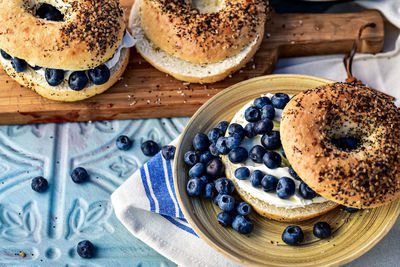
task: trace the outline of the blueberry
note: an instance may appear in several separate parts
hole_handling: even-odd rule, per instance
[[[359,211],[359,209],[351,207],[348,207],[344,206],[344,210],[349,213],[354,213],[358,211]]]
[[[272,131],[271,133],[263,135],[261,141],[262,145],[267,149],[269,150],[273,150],[278,148],[281,146],[280,133],[279,131]]]
[[[32,69],[36,71],[37,70],[43,69],[42,68],[42,67],[35,65],[37,66],[33,66],[29,65]]]
[[[242,139],[240,135],[236,133],[235,132],[232,136],[226,137],[226,146],[231,150],[239,147]]]
[[[267,174],[267,175],[264,176],[261,181],[261,185],[262,187],[265,192],[271,192],[275,191],[278,183],[278,178],[275,177],[275,176]]]
[[[237,215],[234,219],[232,223],[232,226],[238,233],[243,234],[249,234],[253,230],[254,226],[252,222],[247,218],[243,216]]]
[[[212,182],[205,184],[203,195],[204,198],[212,198],[215,192],[215,186],[213,182]]]
[[[204,164],[199,162],[200,163],[196,163],[189,171],[189,175],[191,178],[200,177],[205,173],[206,169],[205,165]]]
[[[88,70],[88,75],[91,82],[96,85],[100,85],[104,84],[109,81],[110,76],[110,72],[109,68],[105,65],[104,64],[92,69]]]
[[[283,199],[287,199],[294,195],[295,191],[295,185],[294,181],[290,178],[286,177],[283,177],[279,179],[276,187],[276,192],[278,197]]]
[[[207,184],[213,181],[206,175],[204,175],[200,177],[200,180],[205,184]]]
[[[291,176],[297,180],[302,181],[302,180],[294,170],[292,166],[289,166],[289,172]]]
[[[291,226],[286,227],[282,235],[282,241],[289,245],[297,245],[301,243],[304,239],[304,234],[301,228],[298,226],[291,225]]]
[[[133,141],[128,137],[124,135],[122,135],[118,137],[116,141],[116,145],[119,150],[123,150],[124,151],[128,150],[132,147],[133,143]]]
[[[276,152],[272,151],[269,151],[265,153],[263,157],[263,161],[266,166],[271,169],[273,169],[277,168],[281,166],[282,159],[280,155]]]
[[[218,194],[214,196],[213,200],[214,204],[218,206],[218,202],[220,198],[221,198],[223,194]]]
[[[217,148],[219,154],[221,155],[225,155],[229,153],[229,148],[227,146],[227,137],[221,137],[217,140],[216,144],[216,148]]]
[[[288,95],[284,93],[276,93],[273,97],[272,95],[271,101],[273,106],[278,109],[283,109],[289,101],[290,100]]]
[[[218,123],[217,128],[221,129],[223,133],[223,135],[225,134],[229,124],[230,123],[226,121],[222,121]]]
[[[163,146],[161,150],[162,154],[164,158],[164,159],[169,160],[173,160],[175,155],[176,147],[171,145],[165,145],[167,146]]]
[[[208,138],[211,143],[215,143],[218,139],[220,137],[224,135],[223,131],[221,129],[217,128],[212,128],[208,133]]]
[[[282,147],[281,152],[282,157],[286,158],[286,155],[284,150]]]
[[[241,202],[237,205],[236,210],[237,211],[239,215],[246,216],[250,214],[251,212],[251,208],[250,204],[249,204],[245,202]]]
[[[91,258],[93,257],[95,252],[95,248],[93,244],[89,241],[88,240],[84,240],[84,241],[79,242],[76,249],[79,256],[83,258]]]
[[[250,170],[246,167],[239,167],[241,168],[237,168],[234,173],[235,177],[240,180],[247,180],[245,179],[249,178],[250,174]]]
[[[271,101],[268,97],[264,96],[262,97],[260,97],[254,100],[254,103],[253,103],[256,108],[260,109],[264,107],[266,105],[271,105]]]
[[[275,117],[275,108],[271,105],[267,105],[265,106],[260,110],[261,114],[261,119],[268,119],[273,120]]]
[[[197,133],[193,139],[193,146],[195,150],[200,151],[204,151],[208,150],[209,145],[210,145],[207,135],[206,135],[203,133]]]
[[[149,156],[153,156],[157,154],[160,150],[158,144],[151,140],[148,140],[141,144],[141,149],[144,155]]]
[[[236,133],[240,135],[241,139],[243,139],[245,134],[244,129],[241,125],[236,123],[233,123],[229,125],[228,130],[228,134],[231,136]]]
[[[81,183],[86,181],[87,179],[88,181],[89,176],[86,170],[87,169],[85,169],[81,167],[77,167],[72,171],[71,176],[72,180],[76,183]]]
[[[7,60],[11,60],[12,58],[8,53],[1,49],[0,48],[0,52],[3,58]]]
[[[45,78],[49,85],[52,86],[57,86],[63,82],[64,78],[64,70],[54,69],[47,68],[45,71]]]
[[[37,9],[36,14],[39,18],[46,19],[52,21],[62,21],[64,20],[64,16],[58,9],[53,6],[49,4],[44,3]]]
[[[231,194],[234,190],[234,185],[232,181],[224,177],[215,180],[215,187],[216,191],[220,194]]]
[[[219,154],[218,147],[217,149],[216,143],[212,143],[209,147],[209,151],[213,156],[217,157]]]
[[[255,131],[255,126],[256,124],[252,122],[251,122],[247,124],[244,129],[245,133],[245,136],[248,138],[252,138],[257,135]]]
[[[332,143],[339,148],[343,150],[353,150],[357,148],[359,144],[359,140],[355,138],[351,137],[341,137],[343,138],[336,139],[332,139]]]
[[[305,199],[313,199],[317,195],[315,191],[310,188],[306,183],[302,182],[301,183],[299,187],[299,192],[301,196]]]
[[[233,221],[232,217],[228,212],[222,211],[224,212],[219,213],[217,217],[219,224],[220,224],[224,227],[228,227],[232,225],[232,221]]]
[[[31,182],[31,186],[32,190],[36,191],[37,192],[45,192],[48,188],[48,181],[43,177],[34,177]]]
[[[266,152],[267,152],[263,147],[259,145],[254,145],[249,152],[249,158],[254,162],[259,163],[263,163],[263,157]]]
[[[17,73],[24,72],[27,68],[27,62],[25,60],[15,57],[11,59],[11,63],[13,67]]]
[[[238,164],[236,163],[240,163],[244,161],[248,158],[248,153],[246,149],[242,147],[239,147],[234,149],[229,152],[229,160],[233,163]]]
[[[326,222],[317,222],[313,227],[313,234],[317,237],[323,239],[328,238],[331,234],[331,229],[330,225]]]
[[[234,209],[235,201],[235,200],[232,196],[225,194],[224,194],[219,198],[218,203],[218,207],[222,210],[228,212]]]
[[[219,158],[215,158],[211,160],[207,165],[206,171],[209,176],[213,178],[221,177],[223,174],[225,170],[224,164],[222,162]]]
[[[192,151],[189,151],[185,153],[184,157],[184,161],[187,165],[191,167],[195,165],[195,164],[199,162],[200,158],[198,154],[196,152]]]
[[[208,151],[201,153],[200,156],[200,162],[206,164],[214,158],[216,157],[214,156]]]
[[[204,183],[198,178],[193,178],[189,180],[187,184],[187,191],[189,195],[190,196],[195,197],[200,196],[204,189]]]
[[[257,170],[256,170],[252,172],[250,176],[250,181],[253,187],[260,187],[261,185],[262,177],[263,179],[264,175],[261,171]]]
[[[251,106],[245,110],[245,119],[249,122],[258,122],[256,121],[260,120],[260,110],[253,106]]]
[[[83,90],[86,86],[89,80],[87,76],[86,75],[85,71],[75,71],[70,74],[68,82],[70,89],[71,89],[75,91],[79,91]]]
[[[255,133],[258,134],[262,135],[263,134],[267,134],[271,132],[273,128],[273,124],[272,120],[268,119],[264,119],[259,121],[258,121],[255,126]]]

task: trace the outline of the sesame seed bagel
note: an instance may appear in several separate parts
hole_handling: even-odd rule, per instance
[[[335,83],[308,90],[297,95],[288,103],[283,112],[281,124],[281,140],[285,153],[293,168],[309,187],[324,197],[343,205],[358,208],[368,208],[377,207],[391,202],[400,197],[400,111],[388,97],[381,93],[366,86],[346,83]],[[344,137],[358,139],[358,145],[353,149],[342,148],[334,144],[336,139]]]
[[[124,35],[125,27],[123,12],[118,0],[110,0],[106,1],[96,0],[9,0],[0,2],[0,48],[13,56],[27,61],[30,65],[56,69],[73,70],[87,70],[102,64],[111,58],[119,46]],[[50,21],[33,16],[41,3],[50,4],[63,13],[64,21]]]

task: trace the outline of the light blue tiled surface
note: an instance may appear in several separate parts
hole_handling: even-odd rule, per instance
[[[112,210],[109,195],[143,163],[149,159],[141,153],[140,143],[151,138],[163,146],[168,143],[182,131],[188,119],[180,119],[161,119],[103,122],[12,126],[0,126],[0,266],[174,266],[174,264],[161,256],[129,233],[116,218]],[[75,252],[76,243],[84,239],[90,239],[98,249],[97,257],[84,261]],[[73,184],[69,174],[72,169],[79,166],[85,167],[91,175],[90,181],[84,184]],[[41,194],[34,192],[30,186],[31,179],[37,176],[45,176],[49,182],[49,190]],[[115,140],[122,133],[135,139],[134,147],[127,152],[116,149]],[[27,255],[24,259],[19,255],[21,250]]]

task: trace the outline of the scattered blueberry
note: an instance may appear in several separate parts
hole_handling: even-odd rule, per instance
[[[157,143],[151,140],[149,140],[142,143],[141,148],[142,151],[144,155],[149,156],[153,156],[157,154],[160,150],[160,149]]]
[[[77,246],[77,252],[80,257],[85,258],[91,258],[93,257],[95,252],[95,248],[93,244],[89,241],[88,240],[84,240],[84,241],[79,242]]]
[[[359,144],[359,140],[355,138],[351,137],[341,137],[343,138],[336,139],[332,139],[332,143],[339,148],[345,150],[353,150],[357,148]]]
[[[267,175],[264,176],[261,181],[261,185],[262,187],[265,192],[271,192],[275,191],[278,183],[278,178],[275,177],[275,176],[267,174]]]
[[[240,167],[236,169],[234,173],[235,177],[240,180],[245,180],[249,178],[250,174],[250,170],[246,167]]]
[[[252,122],[251,122],[247,124],[246,125],[244,129],[246,138],[247,137],[248,138],[252,138],[257,135],[255,131],[255,126],[256,124]]]
[[[218,147],[217,149],[216,143],[212,143],[209,147],[209,151],[213,156],[217,157],[219,154]]]
[[[200,156],[200,162],[206,164],[214,158],[216,156],[214,156],[208,151],[201,153]]]
[[[162,154],[164,158],[164,159],[168,160],[172,160],[173,159],[175,155],[176,147],[172,145],[165,145],[167,146],[163,146],[161,150]]]
[[[231,150],[239,147],[242,139],[240,135],[236,133],[235,132],[232,136],[226,137],[226,146]]]
[[[287,177],[283,177],[279,179],[276,188],[276,192],[278,197],[283,199],[287,199],[294,195],[295,191],[295,184],[293,180]]]
[[[189,171],[189,175],[191,178],[200,177],[205,173],[206,169],[205,165],[204,164],[199,162],[200,163],[196,163],[193,167],[191,167]]]
[[[187,165],[191,167],[195,165],[195,164],[199,162],[200,158],[198,154],[196,152],[192,151],[189,151],[185,153],[184,157],[184,161]]]
[[[218,123],[217,128],[221,129],[223,133],[223,135],[225,134],[229,124],[230,123],[226,121],[222,121]]]
[[[316,222],[318,223],[314,224],[313,230],[313,234],[317,237],[323,239],[328,238],[331,234],[331,229],[330,225],[326,222]]]
[[[213,182],[212,182],[205,184],[203,195],[204,198],[212,198],[215,192],[215,186]]]
[[[286,158],[286,155],[284,150],[282,147],[281,152],[282,157]]]
[[[247,218],[243,216],[237,215],[234,219],[232,223],[232,225],[233,229],[234,229],[241,234],[248,234],[253,230],[254,226],[252,222]]]
[[[88,70],[88,75],[91,82],[96,85],[101,85],[106,83],[110,78],[110,72],[109,68],[105,65],[104,64],[92,69]]]
[[[44,3],[37,9],[36,14],[39,18],[46,19],[52,21],[63,21],[64,17],[64,16],[58,9],[53,6],[49,4]]]
[[[64,78],[64,70],[54,69],[47,68],[45,71],[45,78],[49,85],[52,86],[57,86],[63,82]]]
[[[224,133],[221,129],[217,128],[212,128],[208,133],[208,138],[211,143],[215,143],[218,139],[220,137],[224,135]]]
[[[225,170],[224,164],[222,162],[219,158],[215,158],[211,160],[207,165],[206,171],[209,176],[213,178],[217,178],[222,176]]]
[[[250,176],[250,181],[253,187],[259,187],[261,186],[261,182],[264,176],[264,175],[260,170],[256,170],[252,172]]]
[[[302,181],[302,180],[294,170],[292,166],[289,166],[289,172],[291,176],[297,180]]]
[[[241,202],[237,205],[236,210],[237,211],[239,215],[246,216],[250,214],[251,212],[251,208],[250,204],[249,204],[245,202]]]
[[[88,181],[89,176],[86,170],[87,169],[85,169],[81,167],[77,167],[72,171],[71,176],[72,180],[76,183],[81,183],[86,181],[87,179]]]
[[[208,150],[209,144],[210,146],[209,141],[207,135],[206,135],[203,133],[197,133],[193,139],[193,146],[195,150],[200,151],[204,151]]]
[[[239,124],[235,123],[233,123],[229,125],[228,130],[228,134],[231,136],[236,133],[240,135],[240,136],[242,140],[245,134],[243,127]]]
[[[8,53],[1,49],[0,48],[0,52],[3,58],[7,60],[11,60],[12,58]]]
[[[227,146],[227,137],[221,137],[217,140],[216,144],[216,148],[217,148],[219,154],[221,155],[225,155],[229,153],[229,148]]]
[[[260,109],[264,107],[266,105],[271,105],[271,101],[268,97],[264,96],[262,97],[260,97],[254,100],[254,103],[253,103],[256,108]]]
[[[224,177],[215,180],[215,187],[216,191],[220,194],[231,194],[234,190],[234,185],[232,181]]]
[[[267,105],[265,106],[260,110],[261,112],[261,119],[268,119],[273,120],[275,117],[275,108],[271,105]]]
[[[83,90],[86,86],[89,80],[85,72],[86,71],[75,71],[70,74],[68,82],[70,89],[74,90],[75,91],[79,91]]]
[[[273,128],[273,124],[272,120],[268,119],[264,119],[259,121],[258,121],[255,126],[255,130],[256,134],[260,134],[260,135],[269,133],[271,132]]]
[[[191,196],[196,197],[201,195],[204,189],[204,183],[198,178],[193,178],[189,180],[187,184],[187,191],[190,197]]]
[[[229,152],[229,160],[233,163],[240,163],[244,161],[248,158],[248,153],[246,149],[242,147],[239,147],[234,149]]]
[[[124,135],[122,135],[118,137],[116,141],[116,145],[119,150],[123,150],[124,151],[128,150],[132,147],[133,143],[133,141],[128,137]]]
[[[222,211],[224,212],[219,213],[217,217],[219,224],[220,224],[224,227],[228,227],[232,225],[232,221],[233,221],[232,217],[228,212]]]
[[[228,212],[234,209],[235,201],[235,200],[232,196],[225,194],[224,194],[219,198],[218,203],[218,205],[221,210]]]
[[[31,182],[31,186],[32,190],[36,191],[37,192],[45,192],[48,188],[48,181],[43,177],[34,177]]]
[[[282,159],[279,153],[273,151],[269,151],[265,153],[263,157],[263,161],[266,166],[271,169],[274,169],[280,167],[282,162]]]
[[[25,60],[15,57],[11,59],[11,63],[16,72],[21,73],[19,72],[24,72],[27,68],[27,62]]]
[[[267,152],[264,147],[263,147],[259,145],[254,145],[249,152],[249,158],[254,162],[259,163],[263,163],[263,158],[265,153]]]
[[[218,206],[218,202],[220,198],[221,198],[223,194],[216,194],[213,199],[214,204]]]
[[[273,131],[268,134],[263,135],[261,141],[262,145],[267,149],[269,150],[273,150],[278,148],[281,146],[280,133],[279,131]]]
[[[213,181],[206,175],[202,175],[200,178],[200,180],[205,184],[207,184]]]
[[[290,100],[288,95],[284,93],[276,93],[273,97],[272,95],[271,101],[273,106],[278,109],[283,109],[289,101]]]
[[[305,199],[313,199],[317,195],[315,191],[310,188],[306,183],[302,182],[301,183],[299,187],[299,192],[301,196]]]
[[[358,211],[359,211],[359,209],[351,207],[348,207],[344,206],[344,210],[349,213],[354,213]]]
[[[245,110],[245,119],[249,122],[258,122],[256,121],[260,120],[260,110],[253,106],[251,106]]]
[[[291,226],[286,227],[282,235],[282,241],[289,245],[297,245],[301,243],[304,239],[304,234],[301,228],[298,226],[291,225]]]

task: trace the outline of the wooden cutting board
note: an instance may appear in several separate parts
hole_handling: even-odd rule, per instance
[[[357,13],[327,14],[273,14],[266,28],[265,37],[260,49],[252,60],[240,71],[221,82],[206,85],[185,83],[177,80],[155,69],[142,58],[132,49],[130,63],[121,81],[104,93],[84,101],[72,103],[61,103],[45,99],[30,90],[19,85],[6,75],[2,70],[0,74],[0,124],[21,124],[36,123],[105,120],[144,118],[191,116],[198,108],[210,98],[225,88],[246,79],[266,74],[272,73],[278,58],[289,57],[341,53],[349,51],[361,25],[373,22],[378,26],[364,31],[359,49],[362,53],[376,53],[382,50],[384,35],[384,28],[382,16],[378,11],[370,10]],[[128,15],[133,0],[123,0],[122,3],[126,9]]]

